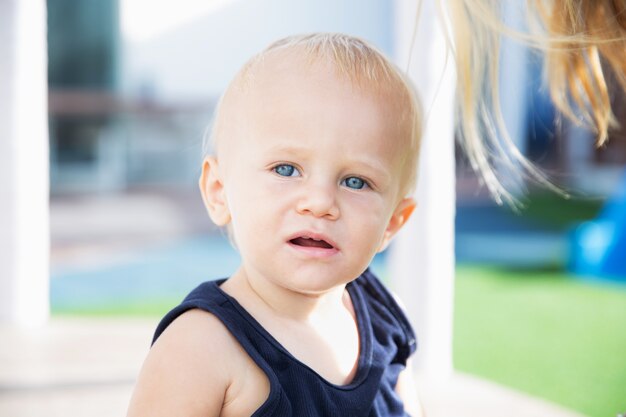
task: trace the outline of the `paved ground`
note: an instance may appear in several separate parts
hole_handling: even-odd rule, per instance
[[[39,329],[21,330],[5,327],[0,328],[0,388],[0,417],[59,417],[76,416],[89,417],[124,416],[138,370],[148,349],[152,329],[155,325],[154,321],[78,319],[65,320],[53,319],[47,327]]]
[[[156,324],[155,320],[106,319],[62,319],[54,318],[47,327],[41,329],[21,330],[0,326],[0,390],[0,416],[7,417],[112,417],[125,415],[134,382],[147,351],[152,332]],[[456,374],[451,377],[437,381],[419,378],[421,397],[429,417],[450,417],[454,416],[473,417],[582,417],[558,407],[467,375]]]

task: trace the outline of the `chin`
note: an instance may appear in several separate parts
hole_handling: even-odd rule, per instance
[[[327,268],[318,268],[310,270],[301,270],[297,272],[292,272],[286,280],[287,283],[286,287],[291,290],[302,294],[317,295],[322,294],[344,285],[358,277],[360,273],[352,274],[348,274],[337,271],[337,267]]]

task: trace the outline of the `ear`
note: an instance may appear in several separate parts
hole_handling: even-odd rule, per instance
[[[219,226],[223,226],[229,223],[231,219],[230,213],[225,195],[224,184],[220,174],[218,162],[216,158],[212,156],[208,156],[203,160],[202,172],[199,181],[199,185],[203,201],[210,217],[215,224]]]
[[[410,217],[417,205],[416,201],[411,196],[403,199],[399,202],[390,219],[382,239],[378,252],[384,251],[397,232],[400,230]]]

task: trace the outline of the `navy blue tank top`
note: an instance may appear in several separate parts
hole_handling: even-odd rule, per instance
[[[416,349],[416,340],[412,329],[405,315],[393,297],[370,271],[366,270],[363,274],[346,286],[354,306],[360,342],[360,348],[357,369],[354,379],[348,385],[336,385],[329,382],[293,356],[246,311],[235,299],[220,289],[221,280],[205,282],[192,291],[183,301],[163,318],[155,332],[153,343],[174,319],[189,309],[198,308],[211,313],[220,319],[253,360],[266,374],[270,383],[270,392],[268,398],[252,417],[335,417],[339,416],[360,417],[407,417],[402,402],[395,392],[395,387],[399,373],[404,369],[408,358]]]

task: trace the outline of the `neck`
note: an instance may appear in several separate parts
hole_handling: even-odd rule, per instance
[[[338,286],[328,291],[320,293],[304,293],[281,286],[267,279],[249,273],[242,267],[226,282],[229,283],[226,289],[230,289],[239,294],[247,301],[271,310],[272,314],[285,319],[306,322],[313,320],[320,314],[333,314],[341,309],[345,310],[348,306],[349,300],[345,293],[345,285]]]

